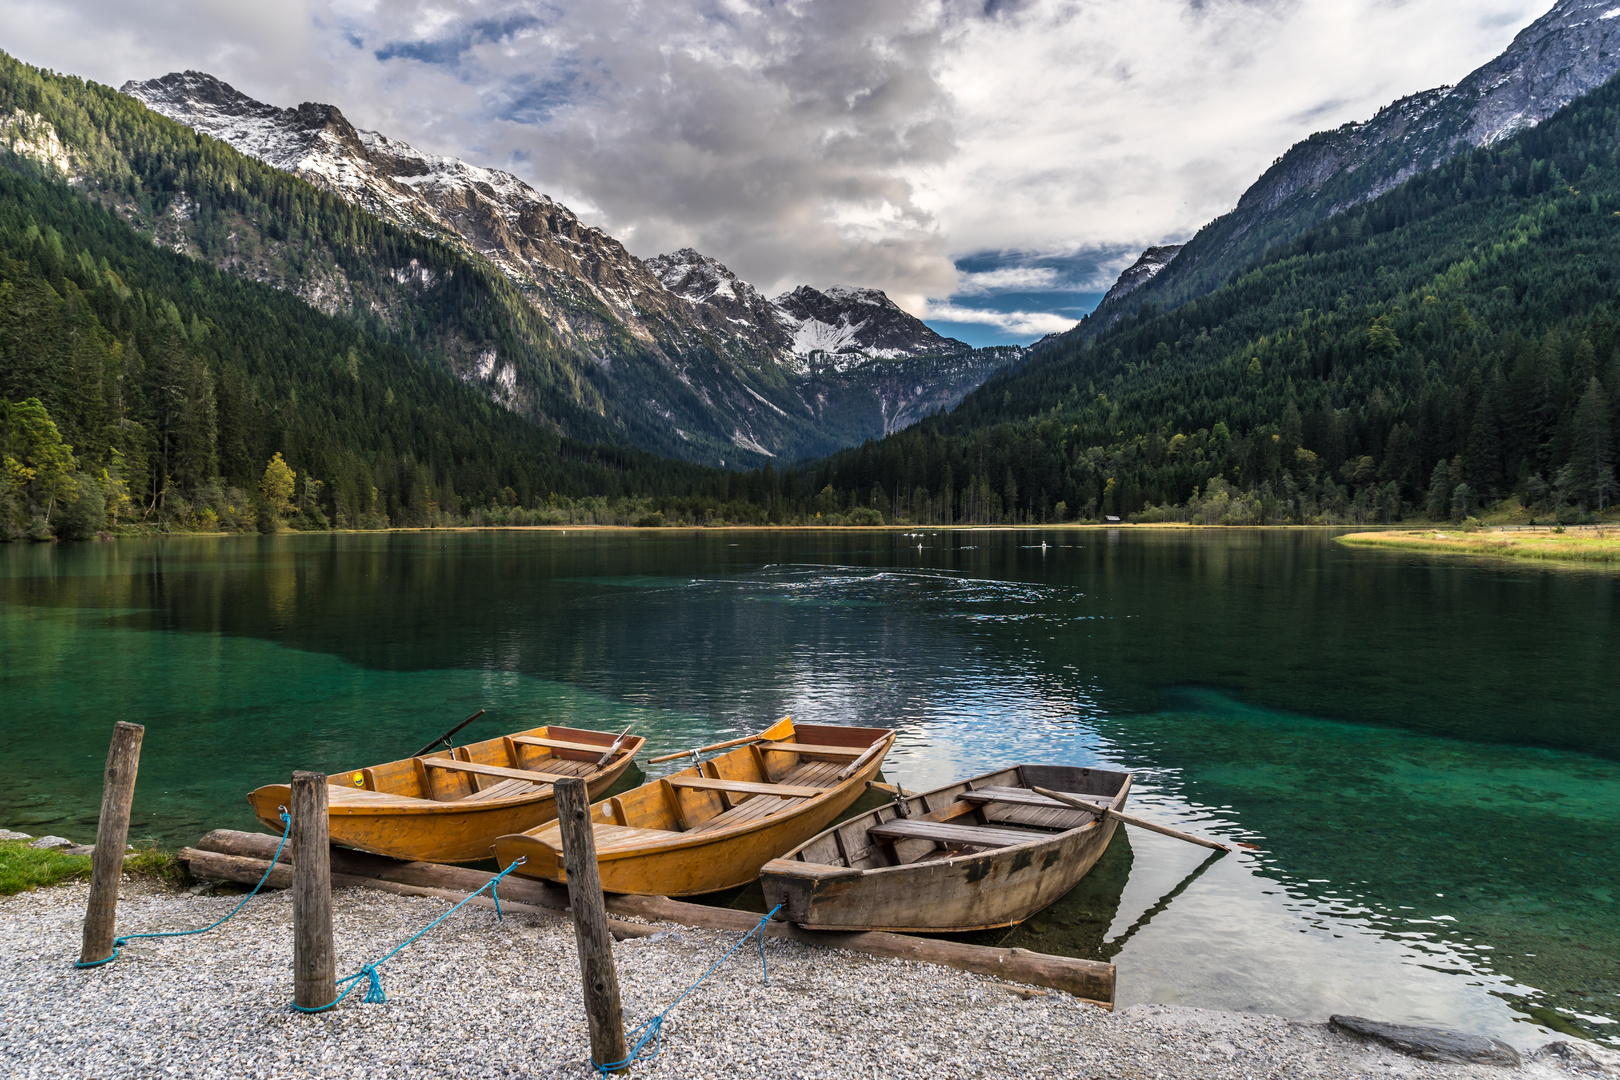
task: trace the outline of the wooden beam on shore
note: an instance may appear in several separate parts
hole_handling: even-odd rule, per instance
[[[765,935],[867,954],[924,962],[1063,991],[1106,1009],[1113,1009],[1115,970],[1112,964],[1014,949],[993,948],[918,936],[881,932],[838,932],[805,930],[790,923],[772,922],[763,931]],[[487,872],[432,863],[401,861],[335,847],[331,850],[332,884],[374,888],[413,895],[440,895],[456,899],[476,891],[494,875]],[[195,876],[253,884],[265,872],[276,847],[276,836],[218,829],[179,854]],[[744,932],[758,924],[758,913],[693,904],[664,897],[609,895],[605,905],[609,915],[702,928]],[[560,913],[568,907],[567,891],[560,886],[513,875],[499,884],[503,906],[509,900]],[[652,928],[612,919],[608,922],[615,937],[640,936]],[[292,878],[277,868],[266,885],[284,887]]]
[[[268,860],[185,847],[178,857],[189,866],[194,877],[206,880],[257,884],[269,865]],[[333,872],[330,877],[333,887],[364,887],[397,895],[427,897],[459,902],[467,898],[468,893],[457,889],[408,884],[377,878]],[[660,927],[608,918],[608,928],[616,940],[645,937],[659,932]],[[519,901],[503,895],[499,905],[502,911],[553,915],[561,913],[555,907]],[[284,858],[270,874],[265,887],[286,888],[292,884],[292,867]],[[490,910],[496,910],[496,900],[485,894],[471,897],[470,905]],[[513,881],[508,877],[503,886]]]

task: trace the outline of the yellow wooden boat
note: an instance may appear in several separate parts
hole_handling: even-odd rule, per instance
[[[675,896],[704,894],[747,883],[758,876],[761,866],[820,832],[856,800],[879,769],[897,734],[889,729],[794,724],[785,718],[738,748],[594,805],[591,816],[602,885],[607,892]],[[524,857],[516,874],[564,882],[560,833],[556,822],[496,839],[495,858],[503,868]]]
[[[551,780],[567,777],[585,778],[592,798],[600,797],[623,775],[646,739],[558,726],[544,726],[484,741],[329,776],[330,834],[333,843],[400,859],[445,862],[466,862],[490,858],[494,838],[556,820]],[[279,807],[290,804],[288,784],[271,784],[252,791],[247,798],[260,822],[280,832]]]

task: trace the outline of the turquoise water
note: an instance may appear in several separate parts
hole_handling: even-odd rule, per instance
[[[1137,772],[1139,814],[1255,844],[1258,850],[1208,862],[1205,850],[1132,830],[1074,894],[1027,925],[992,937],[1032,948],[1115,960],[1121,997],[1320,1017],[1333,1010],[1489,1031],[1524,1045],[1559,1029],[1620,1041],[1620,920],[1612,885],[1620,865],[1620,736],[1615,695],[1615,575],[1342,548],[1320,532],[972,531],[898,534],[767,532],[463,533],[215,538],[0,548],[0,733],[14,753],[0,796],[0,825],[87,839],[93,831],[108,730],[117,718],[146,724],[134,833],[179,844],[217,826],[251,827],[244,791],[301,767],[334,770],[403,755],[479,707],[490,710],[469,737],[548,722],[638,730],[656,753],[756,730],[774,717],[900,727],[885,774],[918,789],[1019,760],[1121,764]]]

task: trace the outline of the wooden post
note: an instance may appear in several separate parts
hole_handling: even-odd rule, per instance
[[[628,1057],[619,988],[595,848],[587,785],[581,777],[555,780],[553,788],[563,851],[567,887],[579,954],[593,1062],[605,1064],[623,1061]]]
[[[336,997],[334,952],[332,934],[331,883],[329,839],[329,805],[326,775],[314,772],[294,772],[291,781],[291,837],[293,860],[294,1000],[297,1005],[311,1009],[330,1005]]]
[[[124,859],[140,750],[144,732],[143,726],[120,721],[115,724],[104,773],[104,791],[93,857],[92,878],[82,940],[80,963],[87,964],[109,958],[114,950],[116,906]]]

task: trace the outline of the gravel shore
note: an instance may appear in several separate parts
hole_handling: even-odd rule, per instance
[[[571,926],[560,916],[509,913],[503,924],[488,910],[469,906],[381,968],[387,1004],[363,1005],[360,990],[333,1012],[310,1017],[290,1012],[291,908],[285,892],[256,897],[232,922],[205,936],[132,943],[118,961],[89,971],[74,970],[87,888],[77,883],[0,899],[0,1072],[9,1077],[323,1077],[589,1077],[587,1040]],[[1068,997],[928,965],[871,958],[772,939],[765,945],[771,973],[766,985],[752,944],[737,954],[667,1018],[663,1054],[632,1075],[675,1077],[866,1078],[1051,1077],[1204,1080],[1271,1077],[1410,1078],[1620,1076],[1620,1069],[1583,1055],[1530,1054],[1522,1067],[1432,1064],[1307,1022],[1166,1006],[1137,1006],[1112,1015]],[[627,1020],[633,1026],[667,1005],[737,939],[736,934],[681,929],[615,946]],[[333,899],[340,976],[374,959],[449,908],[445,901],[341,888]],[[119,932],[126,933],[204,926],[233,907],[240,895],[194,896],[131,880],[121,888]]]

